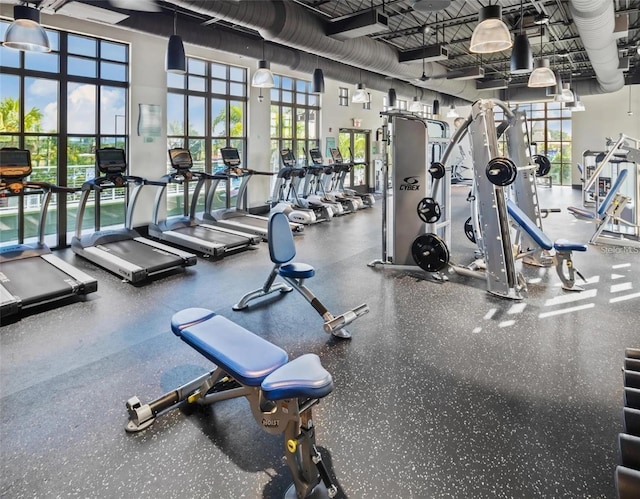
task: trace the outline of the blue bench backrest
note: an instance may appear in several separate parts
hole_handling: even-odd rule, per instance
[[[627,177],[628,171],[625,169],[620,172],[618,177],[607,194],[605,198],[599,208],[597,212],[600,218],[602,218],[612,201],[615,195],[619,190],[621,185]]]
[[[278,264],[285,264],[293,259],[296,254],[295,244],[287,216],[281,212],[275,212],[269,220],[268,233],[268,242],[270,257],[273,263]]]
[[[528,235],[532,237],[534,240],[542,249],[549,250],[553,248],[553,243],[549,237],[528,217],[522,209],[515,204],[512,200],[508,199],[507,204],[508,213]]]

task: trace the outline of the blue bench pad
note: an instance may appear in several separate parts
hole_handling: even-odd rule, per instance
[[[288,354],[280,348],[227,319],[209,310],[200,308],[191,308],[176,313],[172,319],[172,331],[184,341],[242,384],[254,387],[260,386],[263,380],[271,373],[288,362]]]
[[[516,222],[521,228],[527,232],[542,249],[549,250],[553,249],[553,244],[550,238],[525,214],[523,210],[508,198],[507,203],[508,213]]]
[[[571,213],[578,217],[586,219],[594,220],[598,217],[597,216],[594,212],[577,207],[571,207],[571,206],[566,209]]]
[[[276,400],[301,397],[316,398],[321,398],[329,394],[333,389],[333,381],[331,375],[322,367],[319,357],[314,354],[305,354],[288,363],[267,376],[262,383],[262,389],[265,396],[268,400]]]
[[[581,243],[577,243],[569,241],[565,239],[560,239],[554,242],[554,248],[558,251],[580,251],[584,252],[587,251],[587,245]]]
[[[303,263],[291,263],[281,266],[278,273],[284,277],[299,279],[305,279],[313,277],[315,274],[314,268],[310,265]]]

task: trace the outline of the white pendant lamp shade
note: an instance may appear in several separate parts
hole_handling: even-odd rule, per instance
[[[369,94],[366,90],[363,83],[359,83],[356,85],[356,89],[353,95],[352,100],[353,103],[368,103],[370,99]]]
[[[40,14],[37,9],[23,5],[16,5],[14,8],[14,21],[7,29],[4,40],[2,44],[3,46],[19,50],[38,52],[51,52],[48,38],[45,31],[40,25]]]
[[[456,110],[455,105],[451,105],[449,110],[446,115],[447,118],[455,118],[459,117],[459,115]]]
[[[570,83],[563,83],[561,92],[555,95],[554,100],[556,102],[572,103],[575,99],[573,92],[570,89]]]
[[[554,86],[556,83],[556,79],[554,74],[550,67],[549,59],[545,58],[541,58],[534,62],[534,69],[529,78],[527,86],[536,88]]]
[[[270,66],[269,62],[263,59],[258,62],[258,69],[254,73],[252,77],[252,81],[251,85],[254,87],[263,88],[272,88],[275,84],[273,75],[270,70]]]
[[[409,107],[409,111],[412,112],[419,112],[422,110],[422,106],[420,101],[418,97],[414,96],[412,101]]]
[[[498,5],[489,5],[481,8],[479,15],[479,23],[474,30],[471,39],[469,51],[473,53],[492,53],[501,51],[510,48],[513,44],[509,30],[502,20],[502,8]]]

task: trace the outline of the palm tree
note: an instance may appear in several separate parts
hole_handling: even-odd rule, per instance
[[[20,119],[20,100],[8,97],[0,101],[0,132],[20,132],[23,123],[24,131],[31,132],[37,132],[41,131],[41,121],[43,117],[43,113],[37,108],[33,107],[25,114],[24,119]]]

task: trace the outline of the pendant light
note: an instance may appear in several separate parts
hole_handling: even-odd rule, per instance
[[[533,59],[530,44],[527,36],[523,31],[523,0],[520,1],[520,31],[515,38],[510,60],[510,70],[512,74],[522,74],[531,72],[533,69]]]
[[[165,70],[171,73],[182,74],[186,74],[186,57],[183,42],[180,36],[177,35],[177,9],[174,8],[174,31],[169,40],[166,53],[165,64]]]
[[[273,74],[270,69],[270,64],[265,58],[265,51],[264,38],[262,41],[262,59],[258,63],[258,69],[254,73],[252,77],[252,87],[263,88],[271,88],[275,86]]]
[[[540,58],[534,61],[534,68],[528,80],[528,87],[537,88],[548,87],[556,85],[556,78],[553,72],[550,68],[550,63],[548,58],[542,57],[543,53],[543,33],[541,27],[540,34]]]
[[[325,88],[324,77],[322,69],[318,67],[313,71],[312,86],[312,93],[325,93]],[[319,56],[317,56],[317,66],[319,61]]]
[[[366,103],[370,102],[370,95],[366,90],[365,86],[362,82],[362,70],[360,70],[360,81],[356,84],[356,89],[353,95],[352,100],[353,103]]]
[[[24,5],[14,5],[14,22],[7,28],[2,45],[9,48],[20,50],[46,53],[51,51],[49,41],[46,33],[40,24],[40,12],[35,8]]]
[[[414,113],[418,113],[422,111],[422,105],[421,101],[418,97],[417,92],[417,87],[416,89],[416,95],[414,96],[412,101],[409,107],[409,111]],[[422,93],[422,88],[421,91]]]
[[[471,39],[469,51],[473,53],[493,53],[508,49],[513,45],[510,33],[508,28],[502,20],[502,8],[499,4],[483,6],[479,13],[479,23],[474,30]]]
[[[397,96],[396,91],[393,87],[388,90],[387,99],[387,106],[390,108],[394,108],[396,104]]]
[[[440,104],[438,99],[435,99],[433,102],[432,111],[432,115],[436,116],[440,114]]]
[[[453,103],[450,107],[450,108],[446,115],[447,118],[458,118],[459,116],[459,115],[454,104]]]

